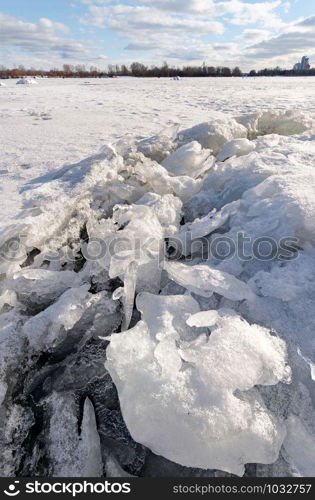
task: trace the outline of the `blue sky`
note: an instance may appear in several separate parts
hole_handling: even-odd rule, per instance
[[[44,68],[60,67],[65,63],[99,67],[104,70],[108,64],[138,61],[148,64],[159,64],[166,60],[170,65],[201,64],[204,60],[207,64],[232,66],[239,65],[243,70],[274,66],[290,67],[305,54],[309,55],[315,66],[315,3],[310,0],[100,0],[0,0],[0,64],[11,66],[20,64]]]

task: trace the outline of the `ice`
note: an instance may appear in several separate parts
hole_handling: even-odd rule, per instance
[[[17,300],[15,292],[7,289],[3,291],[3,292],[0,296],[0,311],[2,311],[4,307],[9,306],[13,307],[17,304]]]
[[[146,162],[142,162],[135,165],[135,174],[142,180],[147,191],[152,191],[160,195],[171,194],[178,196],[182,200],[187,200],[194,194],[198,193],[202,186],[202,179],[193,179],[192,177],[185,175],[176,177],[169,175],[168,170],[158,163]]]
[[[201,311],[189,317],[186,322],[191,327],[195,326],[198,327],[209,327],[213,326],[217,323],[218,319],[218,312],[215,310],[210,310],[208,311]]]
[[[160,340],[171,336],[177,338],[179,333],[182,339],[189,338],[195,331],[188,327],[186,323],[190,315],[199,312],[199,306],[195,299],[188,295],[181,295],[157,296],[143,291],[136,299],[137,309],[141,312],[142,316],[150,326],[150,331]]]
[[[248,129],[250,138],[275,133],[281,135],[287,136],[295,134],[299,134],[315,126],[314,120],[306,114],[298,110],[289,110],[284,112],[278,111],[271,111],[255,113],[241,116],[236,118],[237,121]]]
[[[222,147],[217,156],[217,161],[224,161],[229,158],[233,156],[243,156],[248,154],[255,150],[255,144],[247,139],[235,139],[225,143]]]
[[[5,398],[8,387],[6,383],[0,381],[0,406],[1,406]]]
[[[314,293],[313,265],[315,257],[314,247],[306,246],[304,251],[297,257],[286,262],[276,263],[270,272],[258,270],[252,274],[251,284],[258,297],[253,306],[248,304],[250,318],[254,317],[268,326],[276,329],[288,343],[293,351],[298,354],[293,357],[292,363],[300,373],[305,370],[305,375],[300,377],[307,386],[310,394],[314,394],[312,374],[312,366],[315,361],[315,347],[313,331],[313,324],[314,308],[311,298]]]
[[[159,161],[159,162],[163,160],[167,154],[175,148],[175,140],[179,125],[174,125],[166,128],[156,135],[151,137],[152,138],[142,140],[137,143],[137,150],[153,160]]]
[[[84,401],[83,415],[80,434],[78,434],[78,422],[76,414],[76,410],[74,402],[68,394],[61,394],[54,392],[47,401],[47,406],[51,408],[52,416],[50,422],[48,439],[49,445],[49,454],[51,458],[53,466],[51,473],[52,477],[102,477],[103,473],[100,439],[97,429],[95,415],[92,403],[88,398]]]
[[[188,265],[177,262],[164,262],[164,268],[168,273],[169,277],[188,290],[204,297],[210,297],[215,292],[233,301],[244,300],[253,300],[254,294],[249,286],[232,275],[210,267],[204,264],[198,265]]]
[[[178,230],[182,203],[170,194],[163,197],[150,197],[142,198],[131,207],[125,206],[115,206],[113,218],[122,228],[116,235],[112,235],[106,240],[114,250],[110,256],[100,262],[104,267],[108,267],[110,278],[118,277],[123,279],[125,283],[124,299],[126,315],[126,322],[130,321],[132,310],[133,296],[136,291],[146,290],[157,291],[160,285],[160,275],[159,260],[163,245],[164,238]]]
[[[315,473],[315,434],[311,435],[306,429],[299,418],[291,414],[286,423],[287,427],[287,434],[284,443],[284,448],[287,455],[287,458],[292,464],[296,470],[298,476],[307,477],[314,477]]]
[[[211,154],[211,150],[203,149],[199,143],[195,141],[184,145],[173,152],[161,163],[173,176],[186,175],[193,178],[197,178],[214,165],[215,159]]]
[[[272,215],[272,211],[277,214],[276,219],[280,220],[283,224],[287,226],[287,236],[293,233],[302,241],[310,241],[315,242],[315,226],[311,215],[313,212],[315,205],[310,183],[315,177],[315,173],[306,167],[304,172],[297,171],[289,173],[285,176],[275,174],[262,182],[244,195],[245,204],[251,204],[248,213],[249,217],[254,217],[258,215],[258,211],[262,211],[264,218],[271,220]],[[253,204],[253,198],[256,198]]]
[[[137,277],[138,265],[136,261],[131,261],[124,275],[123,299],[124,313],[124,321],[122,325],[122,330],[128,329],[131,319],[133,311],[135,294],[136,289]]]
[[[29,434],[29,428],[35,424],[33,414],[29,408],[26,408],[19,404],[13,404],[8,408],[0,407],[1,416],[5,416],[5,418],[1,418],[0,427],[1,434],[0,435],[1,458],[0,465],[0,471],[1,477],[7,477],[9,478],[16,477],[18,467],[24,457],[24,451],[23,446]]]
[[[145,205],[153,208],[154,213],[158,218],[160,223],[164,229],[167,236],[178,230],[180,223],[182,212],[182,204],[181,200],[177,197],[171,194],[167,194],[163,196],[158,195],[153,193],[147,193],[135,203],[138,205]]]
[[[15,223],[3,229],[0,233],[0,270],[1,274],[6,274],[8,275],[20,269],[18,265],[22,263],[26,260],[27,256],[25,249],[21,243],[23,233],[25,233],[27,226],[23,224],[17,224]]]
[[[79,321],[88,305],[90,294],[88,293],[89,285],[85,285],[78,288],[72,288],[63,293],[59,299],[52,305],[35,316],[26,321],[23,327],[23,332],[27,337],[31,346],[36,350],[45,349],[55,346],[64,339],[67,332]]]
[[[0,471],[3,476],[108,475],[186,474],[211,476],[225,472],[242,475],[247,463],[246,475],[269,476],[314,476],[315,397],[314,387],[315,207],[314,196],[315,174],[314,84],[311,78],[279,79],[183,79],[179,87],[169,80],[120,79],[81,84],[76,80],[42,80],[35,93],[18,87],[8,79],[1,120],[5,121],[0,172],[4,196],[0,196],[0,354]],[[212,244],[223,236],[235,250],[231,256],[219,256],[212,252]],[[97,105],[106,89],[106,107]],[[257,241],[267,258],[257,252]],[[240,237],[246,239],[241,253]]]
[[[300,350],[301,349],[298,349],[298,353],[307,364],[309,365],[311,377],[312,380],[315,381],[315,363],[311,361],[308,357],[304,356]]]
[[[180,231],[173,235],[173,240],[175,245],[180,245],[180,250],[182,254],[186,256],[192,253],[193,249],[194,241],[208,235],[223,226],[233,214],[237,213],[240,203],[236,201],[226,205],[218,213],[215,209],[205,216],[199,219],[197,218],[192,222],[181,226]]]
[[[314,289],[313,282],[315,277],[313,269],[308,266],[311,263],[315,262],[315,253],[313,248],[307,245],[304,250],[303,254],[298,258],[274,265],[270,272],[260,271],[255,274],[251,281],[253,287],[257,292],[261,296],[267,297],[268,296],[276,299],[280,299],[285,302],[290,302],[294,300],[298,300],[302,294],[307,293],[312,294]],[[286,284],[285,288],[283,285],[284,281]]]
[[[9,280],[8,285],[17,295],[18,300],[27,306],[39,309],[51,304],[53,302],[69,288],[76,288],[83,284],[82,281],[82,277],[72,271],[65,271],[61,272],[44,269],[22,269],[20,272],[14,273],[11,279]]]
[[[19,80],[15,83],[20,84],[29,85],[33,84],[37,84],[39,83],[35,80],[31,78],[23,78]]]
[[[90,400],[87,398],[84,403],[82,424],[81,429],[81,437],[78,449],[80,460],[84,463],[84,468],[81,472],[83,477],[101,477],[103,474],[102,459],[100,442],[100,438],[97,429],[95,414],[93,406]]]
[[[33,316],[25,322],[22,328],[22,332],[28,339],[31,349],[37,352],[49,350],[53,350],[64,343],[76,346],[77,341],[85,337],[85,341],[92,337],[97,338],[101,335],[106,335],[116,329],[121,322],[121,316],[119,308],[106,291],[99,292],[98,294],[92,294],[88,292],[90,285],[84,285],[77,288],[71,288],[62,294],[58,300],[41,312]]]
[[[227,119],[224,117],[218,117],[213,120],[213,122],[206,122],[188,129],[180,131],[177,139],[179,143],[186,144],[192,141],[198,141],[203,148],[211,149],[215,155],[217,154],[224,143],[233,139],[247,137],[247,131],[245,127],[233,119]]]
[[[93,339],[97,339],[101,336],[105,336],[116,330],[122,324],[122,313],[120,304],[113,300],[112,295],[110,291],[103,290],[97,293],[89,294],[87,301],[82,304],[85,309],[81,318],[75,326],[74,331],[78,328],[78,333],[84,336],[80,343]]]
[[[134,439],[146,445],[154,452],[183,465],[206,468],[215,468],[242,475],[245,462],[273,463],[276,459],[285,435],[283,424],[267,411],[258,393],[253,387],[259,384],[272,385],[280,381],[289,382],[291,373],[286,364],[286,353],[284,341],[270,335],[267,329],[255,325],[251,326],[233,312],[219,311],[217,325],[208,339],[203,335],[189,342],[184,340],[174,324],[173,334],[165,322],[159,329],[165,335],[155,334],[157,324],[151,331],[150,324],[150,313],[132,329],[122,334],[112,336],[107,352],[107,367],[118,389],[123,416]],[[155,300],[150,296],[144,296],[142,306],[149,305]]]
[[[163,228],[154,212],[153,208],[141,205],[135,205],[132,207],[116,207],[114,214],[114,219],[119,225],[126,226],[119,233],[115,240],[117,244],[111,246],[114,250],[110,256],[109,275],[112,278],[118,277],[122,278],[127,271],[128,267],[133,261],[137,260],[137,291],[141,290],[144,286],[151,287],[154,291],[159,285],[159,269],[158,264],[164,232]],[[157,281],[151,281],[154,275]]]
[[[112,456],[107,459],[105,467],[106,473],[106,477],[112,478],[127,477],[134,477],[133,475],[129,474],[121,468],[118,462],[117,462]]]
[[[22,358],[25,353],[25,337],[21,331],[21,327],[23,320],[23,316],[19,314],[13,310],[7,312],[3,312],[0,316],[0,379],[5,386],[6,382],[4,382],[5,378],[12,374],[12,369],[14,372],[14,367],[16,362],[20,363]]]

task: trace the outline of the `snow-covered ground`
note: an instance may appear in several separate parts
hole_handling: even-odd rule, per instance
[[[13,80],[0,87],[1,137],[0,174],[1,243],[0,338],[0,441],[2,475],[80,475],[215,475],[217,470],[239,475],[315,475],[315,327],[315,78],[151,79],[120,78],[91,80],[38,80],[38,85],[17,85]]]
[[[210,120],[213,110],[232,115],[254,112],[271,108],[279,110],[299,109],[306,113],[315,113],[315,78],[288,78],[206,79],[198,78],[181,80],[120,78],[115,79],[37,79],[39,85],[16,85],[16,80],[6,80],[0,94],[1,155],[0,162],[1,180],[5,180],[7,194],[1,198],[1,212],[8,217],[12,213],[14,200],[19,201],[15,186],[19,187],[29,180],[41,174],[55,170],[66,164],[72,164],[97,153],[104,144],[108,144],[127,134],[131,134],[137,138],[148,137],[173,124],[179,124],[183,128]],[[2,217],[1,226],[6,220]]]

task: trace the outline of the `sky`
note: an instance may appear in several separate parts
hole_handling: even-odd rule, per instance
[[[204,62],[208,65],[240,66],[243,71],[279,66],[290,69],[303,55],[308,55],[315,67],[315,0],[94,0],[0,0],[0,64],[9,67],[21,65],[46,69],[60,67],[64,64],[94,66],[105,70],[109,64],[129,64],[135,60],[148,65],[159,65],[166,61],[170,65],[199,65]]]

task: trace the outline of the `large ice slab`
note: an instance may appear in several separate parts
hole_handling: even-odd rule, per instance
[[[241,475],[247,462],[273,463],[276,459],[285,435],[285,428],[266,408],[258,393],[253,387],[260,384],[269,385],[290,381],[290,371],[286,364],[286,351],[284,342],[273,336],[265,329],[256,325],[250,325],[233,312],[220,310],[216,325],[209,338],[204,334],[187,343],[180,330],[176,330],[176,322],[170,327],[167,318],[168,307],[165,303],[165,321],[151,324],[152,317],[146,313],[136,327],[122,334],[113,335],[108,349],[106,366],[118,388],[123,416],[134,439],[144,444],[156,453],[183,465],[198,467],[219,469]],[[155,300],[150,296],[144,296],[139,307],[143,310]],[[209,323],[213,325],[213,317]]]

